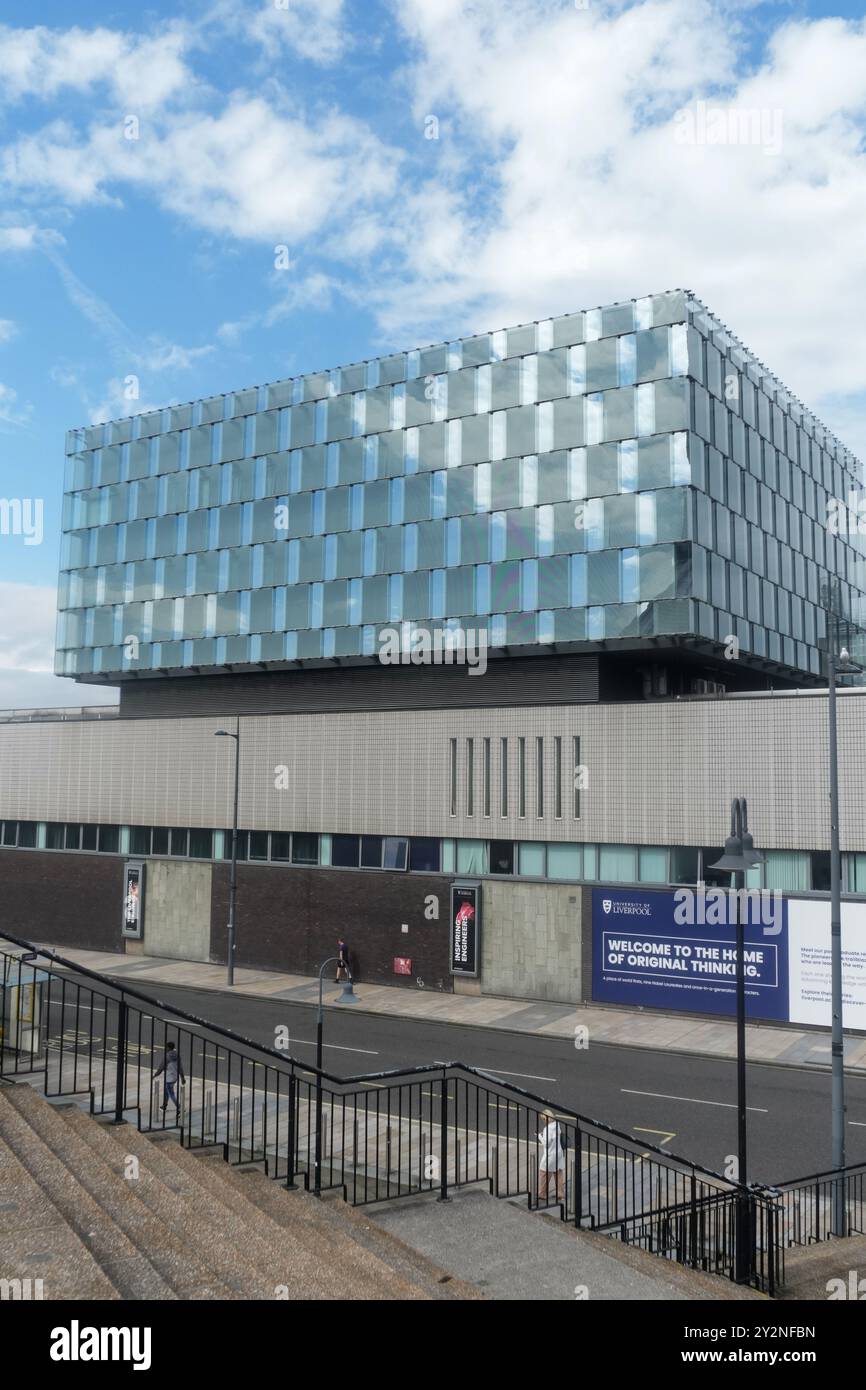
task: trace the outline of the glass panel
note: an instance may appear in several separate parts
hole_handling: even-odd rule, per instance
[[[480,840],[457,840],[457,874],[482,874],[487,872],[487,842]]]
[[[568,880],[580,880],[583,875],[583,846],[576,844],[561,844],[547,843],[547,877],[551,879]]]
[[[382,861],[382,837],[366,835],[361,837],[361,867],[370,868],[380,868]]]
[[[407,865],[408,845],[408,840],[404,838],[392,837],[385,837],[383,843],[382,867],[386,869],[405,870]]]
[[[631,846],[601,845],[599,857],[599,877],[601,881],[624,882],[637,882],[637,849]]]
[[[440,868],[440,842],[438,838],[414,837],[410,841],[408,866],[410,870],[417,871],[438,872]]]
[[[318,863],[318,835],[314,833],[296,832],[292,836],[292,863],[302,865],[314,865]]]
[[[333,834],[331,838],[331,862],[334,867],[359,867],[359,852],[360,844],[358,835]]]

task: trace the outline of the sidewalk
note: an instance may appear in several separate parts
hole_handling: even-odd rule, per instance
[[[354,987],[363,1012],[572,1040],[577,1024],[588,1029],[589,1044],[600,1043],[694,1055],[734,1058],[736,1054],[735,1023],[591,1005],[569,1005],[483,996],[457,995],[362,983]],[[225,985],[225,966],[145,956],[88,951],[43,944],[71,961],[157,996],[161,985],[304,1003],[318,1002],[318,981],[306,976],[237,968],[232,991]],[[747,1024],[747,1054],[750,1062],[830,1068],[830,1042],[828,1032],[805,1032],[794,1027]],[[848,1035],[845,1039],[845,1070],[866,1073],[866,1037]],[[336,986],[326,983],[325,1003],[334,1004]]]

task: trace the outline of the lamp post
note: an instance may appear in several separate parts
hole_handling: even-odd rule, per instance
[[[737,1046],[738,1182],[744,1190],[747,1185],[747,1143],[745,957],[745,923],[741,905],[740,888],[744,889],[746,870],[763,862],[764,857],[755,850],[753,840],[748,828],[746,798],[737,798],[732,802],[730,834],[726,841],[724,853],[713,869],[732,872],[736,929],[736,1026]],[[749,1235],[750,1209],[747,1197],[743,1193],[737,1205],[736,1282],[747,1283],[750,1277]]]
[[[829,774],[830,790],[831,950],[831,1063],[832,1109],[831,1132],[833,1170],[839,1170],[840,1176],[833,1186],[832,1233],[837,1237],[846,1235],[847,1223],[844,1177],[840,1174],[845,1166],[845,1108],[841,912],[841,865],[839,817],[836,681],[837,673],[861,673],[863,668],[851,660],[848,651],[843,647],[837,656],[828,620],[828,713],[830,770]]]
[[[218,730],[214,735],[228,737],[235,740],[234,795],[230,881],[230,891],[227,954],[227,986],[234,986],[234,969],[236,926],[237,866],[238,811],[239,791],[239,749],[240,737],[238,716],[236,720],[236,731]]]
[[[314,1195],[318,1197],[321,1193],[322,1123],[322,1075],[323,1053],[323,975],[327,966],[339,960],[337,955],[323,961],[318,972],[319,984],[316,1041],[316,1089],[315,1112],[314,1190]],[[344,981],[341,993],[335,1002],[339,1004],[353,1004],[359,1002],[353,990],[351,974],[347,967],[348,979]]]

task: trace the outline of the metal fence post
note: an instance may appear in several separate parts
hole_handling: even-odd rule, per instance
[[[443,1073],[440,1085],[440,1195],[438,1200],[443,1201],[448,1200],[447,1166],[448,1160],[447,1113],[447,1091],[448,1087],[447,1072],[443,1067]]]
[[[287,1145],[287,1175],[285,1185],[287,1189],[292,1190],[296,1189],[295,1176],[295,1160],[296,1126],[295,1116],[296,1100],[296,1079],[294,1071],[290,1071],[288,1100],[289,1114]]]
[[[125,1097],[128,1017],[125,999],[121,993],[118,1009],[118,1046],[115,1093],[115,1113],[113,1123],[119,1125],[124,1123],[123,1116]]]

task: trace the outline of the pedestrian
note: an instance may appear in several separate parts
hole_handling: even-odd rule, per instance
[[[177,1049],[173,1040],[167,1040],[164,1061],[154,1074],[154,1079],[164,1072],[164,1091],[162,1107],[162,1114],[165,1115],[168,1101],[172,1101],[177,1112],[179,1109],[179,1102],[177,1092],[178,1079],[185,1085],[185,1076]]]
[[[538,1135],[539,1151],[539,1200],[547,1200],[549,1194],[550,1176],[555,1173],[556,1201],[562,1201],[566,1161],[561,1128],[552,1111],[546,1109],[540,1117],[543,1127]]]
[[[349,980],[351,976],[349,956],[349,948],[344,940],[340,938],[337,944],[337,952],[338,950],[335,978],[335,983],[339,983],[344,980]]]

